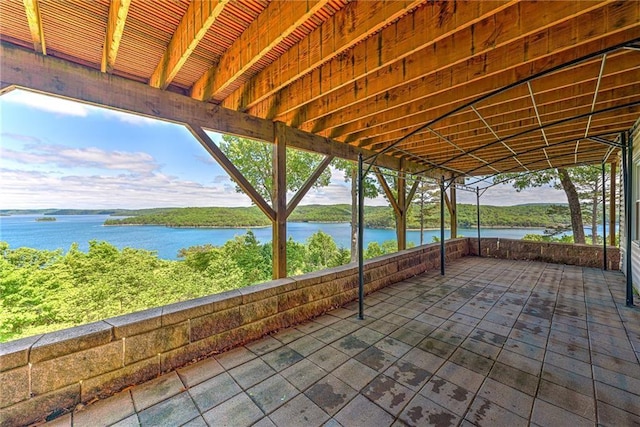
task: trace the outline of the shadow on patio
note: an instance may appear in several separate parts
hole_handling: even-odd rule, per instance
[[[357,320],[357,302],[313,320],[170,373],[53,420],[49,425],[221,425],[298,426],[479,425],[640,425],[640,310],[624,307],[625,276],[616,271],[534,262],[466,257],[448,265],[446,278],[434,270],[385,288],[366,297],[365,321]]]

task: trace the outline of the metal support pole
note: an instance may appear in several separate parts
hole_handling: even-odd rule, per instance
[[[444,206],[445,202],[444,198],[445,194],[444,177],[443,175],[440,184],[440,211],[441,219],[440,228],[440,245],[441,267],[441,275],[445,276],[445,233],[444,228],[445,224],[444,215]]]
[[[363,321],[364,317],[364,262],[363,245],[364,223],[364,187],[363,189],[364,176],[363,159],[362,154],[358,154],[358,183],[357,187],[358,193],[358,246],[358,265],[359,285],[358,289],[359,301],[359,313],[358,318]]]
[[[633,290],[632,261],[631,257],[632,251],[632,198],[633,176],[632,172],[633,156],[632,140],[628,139],[626,133],[621,133],[621,141],[623,145],[623,162],[622,162],[624,182],[625,208],[625,223],[626,245],[625,249],[626,273],[626,305],[630,307],[633,306]]]
[[[603,161],[602,166],[602,209],[603,217],[602,221],[603,227],[603,268],[606,272],[607,268],[607,238],[606,215],[606,196],[605,173],[605,164]]]
[[[481,257],[481,233],[480,212],[480,196],[479,187],[476,187],[477,205],[477,223],[478,245],[478,256]]]

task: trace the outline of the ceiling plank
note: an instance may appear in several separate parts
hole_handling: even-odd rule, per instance
[[[408,67],[419,64],[407,59],[414,56],[419,52],[454,34],[461,28],[469,27],[512,5],[514,2],[501,1],[499,2],[432,2],[417,9],[411,14],[403,17],[378,33],[319,67],[283,89],[276,94],[253,106],[248,110],[251,114],[266,117],[282,117],[282,120],[297,126],[298,120],[291,120],[286,114],[295,114],[295,110],[305,103],[316,101],[334,91],[341,90],[366,90],[361,86],[355,88],[354,84],[366,75],[395,66],[394,70],[402,76]],[[305,98],[303,102],[300,97],[303,93]]]
[[[487,68],[487,74],[479,78],[474,75],[474,68],[479,65],[463,64],[465,77],[450,86],[442,87],[441,82],[450,80],[455,69],[427,77],[419,84],[412,83],[398,90],[389,91],[387,96],[377,97],[330,116],[319,121],[323,127],[330,125],[336,127],[336,131],[329,132],[328,136],[335,138],[344,133],[344,129],[358,130],[350,123],[357,121],[366,125],[359,128],[374,127],[383,116],[381,113],[394,109],[407,116],[437,107],[450,111],[504,86],[517,82],[523,76],[533,75],[547,68],[569,62],[589,52],[597,52],[635,38],[640,37],[640,21],[630,27],[618,32],[614,30],[607,36],[559,50],[552,50],[530,62],[518,57],[516,53],[501,57],[493,56],[494,61],[483,60],[478,68]],[[429,115],[427,122],[439,116]],[[328,100],[326,104],[334,104]]]
[[[267,54],[320,10],[328,4],[330,0],[311,0],[307,2],[297,1],[279,1],[271,2],[263,12],[250,25],[223,55],[217,65],[213,66],[194,83],[191,90],[191,95],[194,99],[221,101],[224,96],[225,91]]]
[[[518,80],[527,75],[531,75],[589,53],[588,49],[599,50],[640,36],[640,22],[629,16],[640,16],[640,2],[628,2],[619,7],[608,6],[601,10],[596,10],[567,21],[562,21],[559,27],[552,27],[487,51],[481,55],[475,55],[462,62],[443,60],[434,52],[423,52],[422,56],[414,58],[416,66],[406,68],[406,74],[397,69],[385,69],[368,76],[352,87],[339,90],[319,100],[305,105],[296,112],[276,119],[297,125],[302,129],[317,132],[371,116],[375,116],[381,112],[430,96],[436,91],[448,90],[454,87],[464,87],[468,92],[478,87],[475,82],[500,73],[505,77],[493,81],[496,86],[486,90],[498,89]],[[443,58],[447,56],[445,52],[456,51],[448,54],[458,57],[473,50],[476,43],[475,36],[469,32],[467,37],[457,41],[449,39],[449,46],[440,46],[440,54]],[[574,35],[583,31],[585,35],[577,39]],[[612,12],[624,9],[622,16]],[[307,96],[303,92],[298,98]],[[331,137],[338,136],[330,132]]]
[[[33,42],[34,50],[39,53],[46,55],[47,53],[42,20],[39,5],[39,0],[23,0],[23,2],[29,27]]]
[[[331,132],[336,139],[348,142],[359,141],[359,146],[366,147],[386,139],[374,140],[374,138],[387,134],[390,139],[398,139],[414,128],[442,115],[458,106],[470,102],[487,93],[502,80],[509,78],[509,70],[483,80],[478,80],[471,86],[458,86],[442,91],[434,90],[431,95],[416,100],[406,105],[380,113],[374,117],[366,117],[343,125]],[[551,93],[573,91],[575,84],[595,87],[599,65],[599,59],[593,60],[575,67],[571,67],[544,78],[538,79],[532,83],[537,93],[546,92]],[[636,73],[635,81],[640,71],[634,70],[637,59],[628,54],[616,55],[609,54],[606,76],[616,75],[621,72]],[[526,98],[526,87],[521,85],[483,101],[480,110],[487,104],[500,104]],[[465,113],[457,113],[455,117]]]
[[[224,100],[222,106],[236,110],[244,111],[271,96],[281,89],[333,58],[338,56],[404,15],[424,2],[426,0],[412,0],[408,1],[370,1],[350,2],[307,36],[254,77],[251,81],[244,84]]]
[[[104,73],[110,73],[114,66],[128,13],[130,4],[130,0],[111,0],[109,11],[105,41],[103,47],[103,52],[101,64],[101,71]]]
[[[161,59],[149,80],[149,85],[155,88],[165,89],[175,77],[196,47],[221,13],[229,0],[198,0],[191,2],[186,12],[175,31]]]
[[[184,124],[188,124],[223,133],[274,143],[274,123],[270,121],[208,103],[201,102],[177,93],[161,90],[115,75],[102,73],[98,70],[50,56],[44,57],[1,40],[0,45],[0,77],[3,85],[13,86],[113,109],[141,115],[146,117]],[[286,126],[288,146],[295,148],[355,161],[360,153],[367,159],[376,153]],[[400,159],[390,155],[378,156],[377,164],[388,169],[398,170],[400,166]],[[409,173],[424,169],[421,164],[413,162],[404,162]]]

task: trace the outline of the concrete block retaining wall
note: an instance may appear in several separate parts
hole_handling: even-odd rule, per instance
[[[558,243],[538,242],[497,238],[481,238],[481,246],[482,256],[503,259],[528,260],[598,268],[603,268],[603,255],[604,251],[602,245],[579,245]],[[619,248],[608,246],[607,251],[607,268],[611,270],[620,270],[620,252]],[[469,238],[469,255],[478,255],[478,238]]]
[[[283,328],[305,321],[356,299],[358,291],[357,265],[350,265],[285,279],[277,280],[209,296],[134,313],[68,329],[0,344],[0,425],[20,425],[32,423],[57,414],[80,403],[107,396],[134,384],[140,383],[201,358],[242,344]],[[440,266],[440,244],[432,244],[367,261],[365,267],[365,293],[370,292]],[[469,254],[468,238],[449,240],[446,245],[447,260],[451,261]]]

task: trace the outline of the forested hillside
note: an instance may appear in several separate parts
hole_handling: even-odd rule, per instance
[[[5,242],[0,242],[0,342],[46,332],[184,300],[217,293],[269,280],[272,274],[271,243],[261,244],[250,230],[218,247],[209,245],[186,248],[180,251],[180,261],[160,260],[155,252],[131,248],[119,249],[105,241],[91,241],[87,252],[80,251],[75,243],[65,254],[62,250],[50,251],[22,247],[13,249]],[[337,266],[350,262],[349,250],[338,248],[331,236],[318,231],[304,243],[297,243],[290,239],[287,243],[288,272],[290,276]],[[367,258],[395,252],[397,246],[393,240],[382,244],[371,243],[365,252]]]
[[[226,208],[219,207],[201,208],[172,208],[147,212],[143,210],[136,212],[129,212],[130,217],[119,219],[110,219],[105,222],[106,225],[122,225],[133,224],[164,225],[174,227],[238,227],[267,226],[271,224],[266,216],[256,207]],[[535,204],[500,207],[496,206],[481,206],[481,223],[483,227],[512,227],[516,228],[537,227],[554,227],[567,225],[571,222],[566,209],[557,209],[559,205]],[[292,222],[349,222],[351,217],[350,205],[341,204],[337,205],[315,205],[299,206],[288,219]],[[391,228],[396,227],[392,209],[387,206],[366,206],[365,211],[365,226],[372,228]],[[461,203],[458,207],[458,222],[460,227],[475,227],[477,223],[476,206]],[[440,224],[439,205],[434,204],[425,209],[424,228],[438,228]],[[412,206],[409,212],[408,227],[414,229],[420,228],[419,211],[418,206]],[[446,222],[450,221],[448,212],[445,208]],[[556,209],[549,209],[554,205]]]

